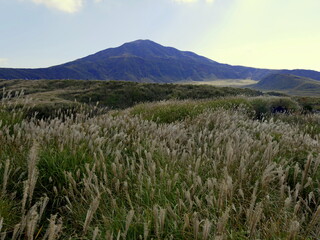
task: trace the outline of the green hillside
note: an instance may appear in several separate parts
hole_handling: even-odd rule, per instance
[[[264,91],[278,91],[292,95],[305,96],[320,96],[320,82],[312,79],[288,74],[272,74],[260,80],[257,84],[249,86],[251,88]]]

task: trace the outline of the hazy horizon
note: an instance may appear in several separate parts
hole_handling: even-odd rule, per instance
[[[194,52],[218,62],[252,67],[276,69],[307,69],[319,71],[320,41],[320,16],[317,11],[320,7],[320,0],[307,0],[303,2],[298,0],[241,0],[124,0],[120,1],[114,0],[1,0],[0,19],[4,24],[0,27],[2,35],[0,47],[0,67],[36,68],[53,66],[84,57],[105,49],[119,46],[126,42],[142,39],[149,39],[162,45],[176,48],[180,50]]]

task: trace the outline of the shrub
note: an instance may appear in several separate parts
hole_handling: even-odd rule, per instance
[[[293,100],[289,98],[269,97],[256,97],[258,98],[253,98],[250,100],[250,104],[251,104],[255,112],[255,116],[257,119],[261,119],[265,117],[270,117],[272,113],[273,114],[278,113],[290,113],[298,111],[300,108],[298,104]]]

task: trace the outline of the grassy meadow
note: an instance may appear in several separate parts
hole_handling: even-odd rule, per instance
[[[317,112],[318,100],[314,98],[298,98],[266,96],[254,91],[200,86],[182,86],[148,85],[132,83],[90,83],[82,81],[75,87],[65,82],[60,87],[40,82],[25,90],[25,94],[3,91],[0,108],[0,239],[7,239],[153,239],[217,239],[317,239],[320,233],[320,116]],[[154,96],[147,99],[130,100],[112,108],[109,92],[118,102],[117,95],[132,93],[132,88],[150,97],[154,90]],[[18,90],[25,82],[3,82],[7,89]],[[102,84],[112,84],[113,90],[108,89]],[[100,104],[87,104],[96,100],[100,100]],[[155,89],[162,89],[157,95]],[[182,97],[175,97],[178,91]],[[77,103],[71,97],[77,96]],[[96,94],[99,99],[91,98]],[[187,89],[195,95],[188,94]]]
[[[187,81],[182,84],[202,85],[219,86],[240,87],[246,86],[248,85],[255,84],[259,81],[248,79],[216,79],[218,80],[204,81]]]

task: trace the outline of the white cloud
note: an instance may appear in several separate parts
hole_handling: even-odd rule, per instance
[[[74,13],[78,11],[82,8],[84,0],[31,0],[35,3],[38,4],[42,4],[49,8],[52,8],[69,13]]]
[[[85,2],[89,0],[28,0],[38,4],[45,5],[46,7],[51,8],[68,13],[73,13],[77,12],[83,7]],[[105,0],[90,0],[93,1],[95,3],[100,3],[104,1]]]
[[[31,1],[36,4],[43,5],[44,5],[48,8],[50,8],[68,13],[75,13],[82,9],[82,8],[85,4],[85,2],[91,1],[95,3],[101,3],[106,0],[21,0],[24,1]],[[195,3],[199,2],[208,3],[212,3],[216,1],[214,0],[172,0],[172,1],[180,3]]]
[[[183,3],[190,3],[201,2],[212,3],[216,0],[174,0],[172,1]]]

